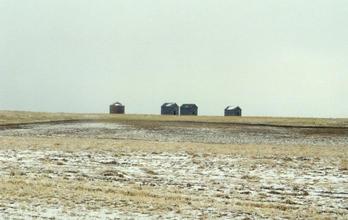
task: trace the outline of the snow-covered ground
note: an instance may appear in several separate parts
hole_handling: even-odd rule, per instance
[[[173,144],[174,150],[163,150],[151,151],[131,148],[127,146],[91,149],[84,146],[90,144],[83,141],[87,138],[91,142],[109,138],[111,143],[120,141],[116,138],[151,139],[160,140],[157,146],[164,144],[171,146],[167,141],[185,141],[189,140],[193,143],[224,143],[234,139],[254,144],[257,136],[257,132],[248,130],[243,133],[241,128],[224,129],[220,128],[174,127],[166,128],[137,128],[121,124],[82,123],[78,124],[67,124],[45,125],[0,131],[0,138],[12,137],[0,148],[0,219],[147,219],[214,218],[238,219],[331,218],[346,219],[348,215],[348,166],[344,156],[348,153],[344,135],[332,136],[326,141],[327,133],[323,135],[317,134],[317,141],[303,147],[305,153],[274,155],[271,150],[280,146],[272,145],[267,149],[268,153],[217,153],[198,148],[186,150]],[[266,128],[260,135],[261,143],[273,144],[283,140],[289,140],[286,144],[298,142],[301,133],[297,131],[289,132],[284,128]],[[312,150],[316,152],[317,145],[328,145],[328,150],[337,142],[343,153],[307,153]],[[63,147],[59,151],[59,145],[66,145],[54,137],[71,139],[72,150]],[[36,137],[24,143],[27,147],[17,147],[22,137]],[[315,138],[307,135],[307,141]],[[283,137],[278,135],[284,131]],[[263,133],[269,133],[263,138]]]
[[[91,187],[101,182],[111,183],[109,187],[117,189],[127,189],[129,185],[150,187],[155,192],[173,193],[183,197],[201,198],[203,207],[210,203],[210,208],[202,210],[187,203],[182,209],[180,213],[150,211],[151,204],[148,204],[149,211],[136,213],[136,203],[132,214],[127,212],[122,206],[116,207],[94,201],[96,205],[92,210],[80,204],[78,208],[63,206],[51,197],[36,199],[36,205],[30,201],[31,194],[24,193],[18,201],[15,195],[10,203],[11,197],[5,193],[0,200],[1,217],[26,216],[48,218],[53,216],[64,220],[67,216],[86,218],[101,216],[106,219],[125,216],[146,217],[163,216],[168,215],[174,217],[191,217],[193,212],[211,217],[227,216],[234,217],[242,216],[251,217],[249,213],[238,213],[227,207],[223,208],[225,203],[233,206],[239,200],[241,208],[248,203],[254,203],[274,205],[281,209],[295,209],[303,212],[309,207],[315,207],[315,211],[335,217],[348,215],[348,176],[346,172],[340,170],[339,161],[317,158],[288,157],[282,158],[257,158],[253,159],[227,155],[190,154],[184,152],[151,154],[142,152],[137,152],[117,155],[113,152],[101,152],[97,153],[83,152],[42,151],[26,150],[22,151],[12,150],[1,150],[0,155],[1,170],[0,175],[3,182],[19,178],[33,184],[37,180],[44,179],[48,181],[66,181],[68,186],[81,182]],[[57,201],[61,195],[65,190],[57,192]]]
[[[231,125],[205,126],[205,124],[185,123],[173,123],[163,122],[155,125],[147,124],[140,126],[132,124],[90,122],[88,123],[67,123],[47,124],[23,125],[16,129],[8,129],[0,130],[0,136],[26,136],[49,137],[93,137],[103,139],[152,140],[168,142],[190,142],[224,144],[261,144],[284,145],[308,145],[331,146],[346,145],[348,142],[348,128],[334,129],[336,128],[306,128],[286,127]]]

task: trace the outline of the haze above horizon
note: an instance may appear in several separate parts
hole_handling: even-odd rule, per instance
[[[250,0],[164,1],[159,0],[141,1],[122,1],[44,0],[28,1],[2,0],[0,4],[0,110],[15,110],[61,112],[108,112],[109,104],[119,101],[126,105],[126,113],[159,114],[163,102],[194,103],[198,105],[199,115],[223,115],[224,108],[229,105],[242,106],[243,115],[264,116],[325,117],[348,117],[348,2],[343,0],[328,1],[324,0],[292,1],[269,0],[263,1]]]

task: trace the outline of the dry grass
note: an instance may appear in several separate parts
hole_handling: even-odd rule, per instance
[[[345,158],[341,160],[340,164],[340,168],[339,169],[344,171],[348,171],[348,159],[346,159],[347,157],[347,155],[343,155],[344,157],[342,158]]]
[[[86,151],[95,152],[101,152],[105,151],[119,153],[136,152],[155,153],[166,152],[173,153],[182,151],[183,152],[187,152],[193,155],[198,154],[202,155],[207,154],[213,154],[236,155],[258,158],[259,157],[280,157],[284,158],[291,157],[331,157],[348,158],[348,151],[346,147],[304,146],[294,146],[250,145],[213,144],[181,142],[163,142],[136,140],[112,140],[108,139],[78,138],[65,138],[55,137],[51,138],[45,137],[40,138],[34,137],[1,137],[0,142],[0,149],[4,150],[8,149],[25,150],[58,150],[70,152]],[[347,164],[347,160],[344,161],[341,164]]]
[[[190,143],[175,143],[147,141],[113,140],[106,140],[75,138],[63,138],[1,137],[0,142],[0,150],[7,150],[19,152],[23,150],[29,150],[34,154],[47,152],[48,157],[41,158],[42,164],[38,167],[39,173],[19,165],[23,162],[18,160],[10,171],[9,175],[5,175],[0,178],[0,208],[11,201],[15,201],[25,207],[36,205],[40,207],[58,206],[66,210],[78,209],[82,206],[90,210],[97,210],[101,208],[112,210],[121,210],[126,213],[144,213],[150,216],[174,212],[179,216],[187,217],[192,216],[194,211],[214,209],[213,216],[223,218],[225,213],[235,213],[235,216],[256,216],[266,218],[277,216],[284,218],[320,219],[342,217],[346,214],[342,209],[323,211],[321,206],[313,205],[309,208],[305,205],[298,203],[307,200],[309,195],[304,189],[309,184],[299,183],[291,188],[295,189],[289,194],[272,186],[273,181],[277,183],[277,177],[268,179],[269,183],[265,184],[264,176],[259,176],[253,171],[270,169],[280,173],[292,170],[299,172],[320,172],[328,166],[340,168],[343,176],[347,165],[347,147],[309,147],[295,146],[225,145]],[[227,170],[226,175],[233,168],[232,175],[242,174],[237,181],[241,184],[234,182],[220,182],[222,191],[214,191],[215,196],[207,195],[207,191],[195,191],[185,183],[184,187],[180,187],[163,184],[156,182],[156,178],[160,178],[163,173],[150,164],[136,162],[135,158],[150,158],[159,154],[173,156],[188,155],[193,164],[187,166],[197,166],[197,172],[208,171],[207,165],[213,161],[215,167],[221,167]],[[66,168],[70,162],[76,160],[79,154],[86,155],[85,152],[92,157],[89,161],[95,161],[94,156],[113,155],[112,160],[105,160],[99,165],[101,169],[95,171],[95,175],[88,173],[80,178],[69,179],[70,169]],[[143,178],[148,184],[127,179],[130,174],[122,170],[124,165],[116,165],[123,160],[125,154],[132,166],[137,166],[146,174]],[[85,164],[79,164],[80,168],[76,164],[70,165],[75,176],[85,170]],[[226,193],[222,189],[227,184],[237,184],[234,190]],[[323,181],[322,186],[326,189],[330,189],[332,182]],[[226,166],[226,157],[237,161]],[[60,152],[71,157],[58,156],[56,160],[53,156]],[[277,198],[285,198],[275,201],[268,198],[273,195]],[[202,184],[216,184],[208,181]],[[202,215],[202,219],[212,217]],[[190,184],[195,184],[195,177]],[[289,184],[282,183],[282,188]],[[264,192],[266,197],[261,197]],[[122,183],[122,187],[116,185]]]
[[[72,120],[87,120],[107,122],[132,121],[148,121],[159,122],[163,121],[180,122],[189,122],[212,123],[230,123],[253,124],[279,125],[282,126],[317,126],[340,127],[348,127],[348,119],[336,119],[314,118],[297,118],[275,117],[235,117],[213,116],[172,116],[150,115],[128,115],[130,114],[122,115],[98,114],[88,114],[66,113],[55,113],[33,112],[11,111],[0,111],[0,125],[6,124],[29,123],[57,121]]]
[[[122,209],[127,212],[137,212],[159,214],[171,211],[179,213],[186,209],[195,208],[207,209],[213,206],[221,213],[227,211],[237,213],[247,213],[253,215],[263,216],[267,218],[271,218],[275,216],[282,216],[286,218],[295,218],[293,217],[324,219],[325,215],[313,207],[310,210],[290,204],[257,202],[243,200],[236,198],[220,198],[220,200],[203,198],[197,195],[187,196],[184,191],[176,189],[172,190],[161,187],[140,186],[135,184],[130,184],[121,188],[113,186],[112,183],[104,182],[95,183],[82,181],[82,182],[71,181],[63,179],[55,179],[41,178],[38,180],[29,180],[24,177],[0,178],[0,184],[1,200],[9,201],[14,200],[19,203],[24,203],[32,202],[35,197],[35,204],[56,205],[59,201],[59,205],[66,209],[73,209],[77,207],[81,204],[86,204],[88,209],[95,209],[95,201],[100,206],[104,207]]]
[[[94,119],[98,117],[96,115],[88,114],[82,114],[60,113],[51,113],[35,112],[13,111],[0,111],[0,125],[7,124],[17,124],[28,123],[47,122],[54,121],[75,120],[83,120]]]
[[[157,209],[163,206],[168,206],[182,202],[185,198],[178,194],[168,192],[163,194],[163,191],[154,191],[149,187],[130,184],[128,186],[120,188],[118,187],[114,187],[112,183],[104,182],[93,183],[84,181],[71,181],[57,178],[53,180],[48,178],[41,178],[38,180],[32,180],[25,177],[15,176],[10,178],[1,178],[0,183],[1,199],[6,200],[14,199],[19,202],[27,202],[32,198],[50,202],[50,199],[57,198],[61,203],[61,205],[73,208],[74,204],[86,203],[88,200],[99,201],[100,205],[107,207],[113,206],[114,202],[127,201],[132,201],[140,204],[146,202],[150,202],[156,205]],[[53,199],[52,202],[56,202]]]
[[[71,137],[28,137],[2,136],[0,140],[0,149],[7,160],[0,160],[0,165],[4,165],[3,174],[0,179],[0,210],[8,204],[15,202],[29,208],[36,204],[40,207],[58,206],[67,210],[82,207],[92,210],[103,208],[111,210],[122,210],[126,213],[145,213],[151,216],[173,212],[184,217],[191,217],[201,211],[201,218],[217,217],[229,218],[220,214],[232,213],[238,216],[269,218],[278,217],[292,219],[298,218],[307,219],[345,218],[347,213],[334,199],[329,199],[335,207],[328,210],[316,204],[307,206],[306,202],[328,199],[326,192],[332,188],[333,193],[344,192],[344,185],[337,185],[334,180],[329,179],[330,175],[347,175],[348,165],[348,145],[340,146],[255,145],[213,144],[182,142],[165,142],[138,140],[123,140]],[[210,123],[235,123],[310,126],[333,126],[344,127],[348,126],[348,119],[318,119],[239,117],[212,117],[208,116],[192,117],[141,115],[76,114],[54,113],[0,112],[0,124],[9,124],[67,120],[93,120],[107,122],[116,122],[120,121],[142,126],[157,125],[164,121],[179,122],[202,122],[203,127]],[[160,155],[169,159],[183,156],[187,159],[174,161],[173,166],[181,162],[180,170],[172,169],[170,175],[185,175],[195,167],[193,175],[199,175],[177,185],[167,185],[165,174],[161,170],[164,160],[158,163],[158,168],[148,161]],[[222,172],[227,175],[232,175],[233,181],[225,182],[208,177],[215,172]],[[31,168],[23,166],[27,154],[32,154],[34,163]],[[312,185],[323,191],[323,197],[310,197],[317,194],[310,192]],[[138,168],[143,174],[134,179],[130,178],[132,168]],[[306,176],[325,177],[329,178],[313,178],[312,181],[298,182],[298,174],[303,180]],[[72,164],[80,155],[91,156],[87,161]],[[205,217],[204,211],[214,208],[214,213]],[[272,169],[274,176],[260,175]],[[231,191],[225,192],[226,185],[235,185]],[[206,185],[205,189],[192,189],[195,184],[199,186]],[[104,156],[109,159],[97,161],[95,157]],[[45,155],[35,162],[37,155]],[[88,165],[90,172],[84,173]],[[295,174],[283,177],[285,173]],[[22,152],[23,157],[15,157]],[[75,174],[76,178],[68,179]],[[188,169],[182,174],[182,169]],[[344,197],[343,203],[347,201]],[[96,163],[96,167],[91,167]],[[282,189],[277,189],[281,185]]]

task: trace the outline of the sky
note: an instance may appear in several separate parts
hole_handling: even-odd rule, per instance
[[[128,0],[36,0],[30,1],[0,0],[0,110],[20,110],[31,111],[100,113],[108,112],[108,105],[118,100],[126,105],[126,113],[160,114],[160,105],[165,102],[196,103],[200,115],[222,115],[226,105],[237,105],[241,107],[244,115],[255,116],[328,117],[348,117],[348,1],[344,0],[218,0],[177,0],[173,1],[153,0],[142,1]]]

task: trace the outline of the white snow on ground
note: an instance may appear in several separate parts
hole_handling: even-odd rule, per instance
[[[115,210],[102,208],[95,210],[89,210],[82,206],[74,209],[65,210],[58,206],[49,206],[45,207],[39,206],[23,206],[13,203],[15,204],[10,204],[5,208],[0,208],[0,219],[50,219],[63,220],[68,219],[72,220],[89,219],[146,219],[158,219],[160,215],[154,216],[150,216],[145,214],[139,213],[128,213]],[[170,213],[166,216],[160,216],[169,218],[171,217]]]
[[[176,187],[187,195],[196,195],[206,199],[212,198],[218,200],[223,196],[228,199],[237,199],[284,204],[285,203],[298,207],[305,207],[309,204],[318,207],[324,214],[333,212],[343,215],[348,215],[348,174],[338,170],[337,164],[332,161],[328,161],[324,159],[302,158],[273,158],[274,161],[263,162],[256,159],[256,163],[251,162],[248,166],[245,162],[250,159],[238,156],[222,155],[204,155],[196,154],[192,155],[185,152],[169,153],[164,152],[155,154],[140,152],[118,155],[108,152],[93,153],[85,152],[41,151],[27,150],[23,151],[9,150],[1,150],[0,155],[0,177],[9,177],[13,175],[13,168],[29,179],[44,177],[54,179],[60,177],[70,180],[101,181],[111,181],[115,187],[126,186],[131,181],[139,185],[157,187]],[[97,207],[97,209],[90,210],[80,205],[79,209],[71,209],[64,211],[60,205],[35,206],[35,204],[25,204],[9,203],[0,199],[1,218],[28,216],[34,218],[51,219],[56,216],[60,219],[99,218],[106,219],[123,218],[127,217],[132,218],[132,214],[119,210],[106,207]],[[159,214],[133,213],[133,218],[159,218]],[[168,218],[179,218],[189,214],[184,211],[181,215],[169,212],[162,216]],[[217,217],[218,210],[212,205],[211,209],[204,210],[212,217]],[[228,216],[232,214],[228,212],[218,214]],[[309,159],[311,166],[306,168]],[[18,208],[19,204],[23,208]]]
[[[8,181],[22,179],[34,184],[41,180],[48,180],[53,183],[65,180],[72,184],[83,183],[92,188],[99,185],[108,185],[112,190],[127,189],[132,185],[151,189],[155,199],[166,198],[164,194],[169,193],[184,199],[178,203],[180,207],[169,208],[163,205],[163,210],[157,210],[154,203],[135,203],[132,199],[125,201],[111,197],[112,203],[107,203],[94,197],[82,198],[82,202],[71,205],[63,203],[61,197],[55,195],[51,198],[31,197],[22,199],[16,199],[4,188],[0,189],[0,219],[172,219],[189,218],[264,219],[277,216],[261,211],[261,209],[282,210],[286,213],[278,219],[288,218],[287,212],[306,212],[313,209],[321,215],[336,218],[346,219],[348,215],[348,175],[347,168],[342,169],[340,159],[334,157],[276,156],[260,156],[256,154],[252,156],[244,156],[236,154],[217,154],[202,152],[191,152],[183,150],[175,152],[122,151],[117,149],[108,151],[103,150],[89,151],[85,150],[61,151],[44,148],[21,150],[11,147],[11,141],[0,149],[0,180],[5,188]],[[158,127],[138,127],[126,124],[110,123],[65,123],[53,124],[27,125],[17,129],[0,129],[0,137],[43,137],[49,140],[53,137],[59,137],[81,139],[88,138],[105,139],[148,140],[162,142],[177,142],[239,144],[263,144],[275,146],[307,145],[311,147],[324,146],[340,146],[346,152],[348,137],[343,131],[332,134],[309,129],[254,127],[209,127],[162,125]]]
[[[24,125],[16,129],[6,129],[0,130],[0,136],[10,136],[63,137],[92,137],[106,139],[149,140],[172,142],[187,142],[206,143],[229,144],[261,144],[284,145],[339,146],[348,144],[348,134],[346,133],[332,135],[330,134],[316,133],[316,129],[302,128],[298,128],[246,126],[235,126],[213,127],[181,126],[168,124],[164,123],[154,129],[151,126],[147,127],[142,127],[118,123],[111,123],[90,122],[86,123],[68,123],[48,124]]]

